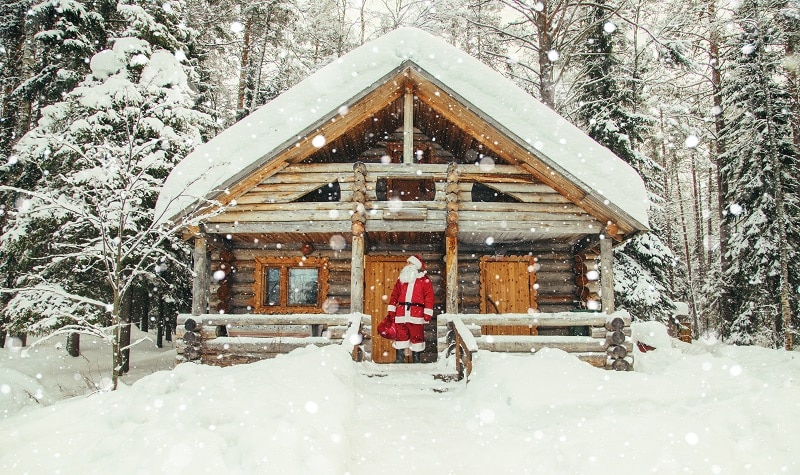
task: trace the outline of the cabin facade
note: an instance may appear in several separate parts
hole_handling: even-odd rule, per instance
[[[436,361],[448,346],[447,329],[456,318],[481,347],[498,351],[530,351],[547,346],[561,347],[598,366],[630,367],[623,327],[631,323],[624,313],[614,313],[612,244],[646,230],[646,194],[641,179],[628,165],[513,84],[467,54],[420,30],[404,28],[364,45],[321,70],[191,153],[169,176],[156,210],[167,221],[201,217],[187,232],[196,245],[193,314],[181,316],[184,345],[179,348],[180,358],[224,365],[257,360],[301,346],[342,341],[349,326],[359,325],[364,336],[360,351],[375,362],[394,362],[394,350],[373,330],[386,313],[387,299],[400,269],[410,255],[421,255],[436,292],[435,318],[426,328],[427,347],[422,362]]]

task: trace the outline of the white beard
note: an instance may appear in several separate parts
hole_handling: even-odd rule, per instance
[[[399,281],[405,283],[409,283],[413,282],[417,279],[424,276],[427,272],[418,272],[415,266],[411,264],[404,267],[401,271],[398,278]]]

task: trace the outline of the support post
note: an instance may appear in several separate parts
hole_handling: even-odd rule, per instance
[[[446,286],[446,312],[450,314],[458,314],[458,210],[459,206],[458,201],[459,192],[458,188],[459,174],[456,162],[451,162],[448,167],[447,174],[446,196],[445,194],[447,214],[446,216],[447,222],[445,234],[445,264]]]
[[[410,164],[414,162],[414,145],[413,141],[414,137],[413,104],[413,90],[411,85],[406,85],[404,100],[404,105],[403,150],[403,163]]]
[[[606,236],[600,235],[601,272],[600,276],[601,284],[601,299],[602,307],[606,314],[610,314],[615,311],[613,282],[614,284],[613,267],[613,257],[612,240],[610,236]]]
[[[365,231],[366,211],[365,207],[366,197],[366,166],[361,162],[356,162],[354,166],[354,175],[353,212],[351,219],[352,246],[351,255],[351,268],[350,311],[363,313],[364,307],[364,275]]]
[[[199,315],[207,313],[210,288],[209,263],[207,246],[207,242],[204,236],[195,237],[193,257],[194,261],[194,269],[192,304],[192,315]]]

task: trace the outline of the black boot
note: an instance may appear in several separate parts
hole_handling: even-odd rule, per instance
[[[405,361],[405,350],[403,349],[396,349],[396,359],[395,363],[404,363]]]
[[[422,352],[418,352],[414,351],[413,353],[412,351],[412,362],[415,363],[420,363],[421,353]]]

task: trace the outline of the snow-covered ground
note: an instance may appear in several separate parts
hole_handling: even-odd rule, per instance
[[[352,362],[342,347],[306,348],[272,360],[225,369],[186,363],[173,368],[174,350],[145,342],[133,349],[133,368],[120,391],[88,391],[106,379],[111,349],[84,336],[84,357],[71,359],[53,339],[31,349],[0,349],[0,473],[136,473],[425,474],[522,473],[551,474],[800,474],[798,417],[800,413],[800,360],[798,354],[752,347],[733,347],[708,340],[687,345],[667,338],[659,324],[634,325],[634,335],[659,349],[636,356],[636,372],[618,373],[594,368],[559,350],[543,350],[531,355],[510,355],[479,352],[470,384],[435,382],[430,375],[440,365],[378,365]]]

